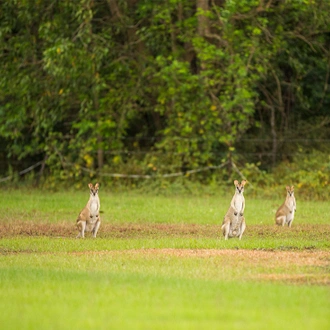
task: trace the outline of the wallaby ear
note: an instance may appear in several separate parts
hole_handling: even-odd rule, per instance
[[[290,188],[289,186],[286,186],[286,189],[287,191],[291,189]]]
[[[291,186],[291,190],[293,191],[294,190],[294,186]]]
[[[234,182],[235,187],[236,186],[240,183],[236,180]]]
[[[93,189],[93,184],[91,183],[89,183],[88,186],[90,189]]]
[[[245,186],[245,185],[247,182],[247,180],[242,180],[241,185],[244,186]]]
[[[99,189],[99,183],[96,183],[95,185],[95,189]]]

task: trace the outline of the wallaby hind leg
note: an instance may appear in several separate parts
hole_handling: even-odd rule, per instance
[[[78,230],[80,230],[76,238],[84,238],[84,235],[86,227],[86,222],[84,221],[79,221],[77,224]]]
[[[76,237],[76,238],[80,238],[81,236],[81,227],[80,223],[77,223],[77,227],[79,231],[77,236]]]
[[[225,222],[222,226],[221,228],[224,236],[225,236],[225,240],[228,240],[228,236],[230,231],[230,222],[231,221],[227,220],[228,221],[224,220]]]
[[[96,238],[97,233],[100,226],[100,217],[98,222],[97,220],[97,223],[96,223],[94,228],[92,232],[94,238]]]
[[[276,224],[280,226],[284,226],[285,224],[286,216],[280,216],[276,218]]]
[[[292,224],[293,220],[292,218],[289,222],[288,220],[288,227],[290,227],[290,229]]]
[[[239,240],[241,240],[243,234],[246,228],[245,218],[243,217],[242,216],[242,221],[240,231]]]

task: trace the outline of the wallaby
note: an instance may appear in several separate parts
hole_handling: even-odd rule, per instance
[[[294,186],[286,186],[287,194],[285,202],[279,207],[276,213],[275,220],[275,224],[283,226],[287,223],[290,228],[294,219],[294,215],[296,211],[296,202],[294,194]]]
[[[101,221],[99,213],[100,213],[100,202],[98,194],[99,186],[97,182],[94,187],[90,182],[88,186],[90,190],[90,196],[89,200],[84,208],[80,213],[77,220],[77,227],[79,231],[77,238],[82,237],[84,239],[85,231],[92,232],[94,238],[96,238],[97,233],[100,226]]]
[[[240,184],[237,180],[234,181],[235,189],[235,193],[233,197],[229,208],[224,218],[223,223],[221,228],[226,240],[233,237],[239,237],[240,241],[241,239],[246,227],[245,220],[244,215],[243,217],[245,206],[245,201],[243,193],[244,191],[244,187],[247,181],[243,180]]]

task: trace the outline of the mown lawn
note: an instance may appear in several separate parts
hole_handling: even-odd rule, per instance
[[[324,266],[323,255],[316,259],[320,262],[315,266],[303,262],[296,265],[292,255],[288,260],[277,263],[269,256],[269,266],[267,266],[267,254],[261,258],[256,255],[248,256],[226,254],[220,255],[197,254],[185,255],[141,250],[127,251],[120,253],[103,252],[99,254],[90,252],[68,253],[63,252],[7,254],[0,257],[1,321],[3,329],[123,329],[198,329],[207,327],[213,329],[258,329],[266,326],[270,329],[327,329],[329,325],[329,287],[321,283],[313,282],[312,277],[326,276]],[[269,274],[276,275],[271,282],[266,279]],[[301,283],[298,274],[304,274],[306,278]],[[284,272],[286,277],[280,278]]]
[[[0,204],[0,306],[1,310],[0,323],[3,329],[240,329],[329,329],[330,259],[330,215],[328,203],[297,201],[298,209],[292,229],[273,226],[273,214],[281,201],[246,200],[246,216],[248,227],[242,241],[234,240],[224,241],[219,234],[219,225],[230,201],[229,197],[157,197],[100,192],[103,221],[98,239],[76,240],[75,218],[88,199],[88,194],[79,192],[73,196],[70,192],[53,193],[33,191],[12,191],[4,196],[5,203]]]
[[[203,224],[220,224],[230,204],[232,193],[225,196],[219,192],[219,196],[175,196],[169,197],[146,195],[142,195],[134,192],[130,193],[114,193],[102,191],[102,186],[99,193],[101,202],[102,221],[113,224],[128,223]],[[87,203],[89,196],[88,188],[82,191],[76,192],[65,191],[61,192],[53,192],[34,190],[14,190],[3,192],[3,201],[0,205],[0,221],[20,220],[25,221],[69,222],[74,223],[80,211]],[[246,189],[245,196],[246,205],[245,214],[247,225],[260,224],[273,224],[276,210],[285,201],[285,190],[282,199],[255,199],[249,196],[248,188]],[[299,191],[296,195],[297,203],[297,212],[293,224],[330,224],[330,203],[319,201],[299,201]]]

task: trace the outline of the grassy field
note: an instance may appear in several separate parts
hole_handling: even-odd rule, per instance
[[[329,203],[297,201],[297,212],[292,229],[274,226],[274,213],[283,200],[253,200],[245,192],[247,230],[241,242],[235,239],[224,241],[220,234],[220,223],[229,205],[231,196],[176,197],[142,196],[135,193],[117,194],[100,191],[102,224],[97,239],[77,240],[74,224],[77,215],[88,199],[88,191],[75,193],[66,192],[14,191],[3,193],[0,209],[0,306],[1,310],[0,323],[3,329],[199,329],[260,329],[266,326],[270,329],[330,329],[330,292],[329,288],[330,280],[330,208]]]
[[[232,195],[208,196],[199,197],[179,196],[167,197],[146,195],[142,196],[136,193],[122,194],[105,193],[100,190],[102,216],[107,223],[162,223],[169,224],[173,223],[192,224],[218,224],[222,222],[223,217],[229,206]],[[0,205],[1,214],[0,220],[22,220],[56,222],[74,222],[79,212],[85,205],[89,198],[87,186],[86,190],[73,193],[67,192],[44,192],[35,190],[13,191],[6,193],[5,203]],[[246,206],[245,215],[248,224],[273,224],[276,210],[285,200],[285,190],[282,199],[252,199],[245,193]],[[304,224],[314,223],[319,224],[330,224],[329,203],[318,201],[300,201],[298,195],[297,200],[297,210],[295,223]]]

